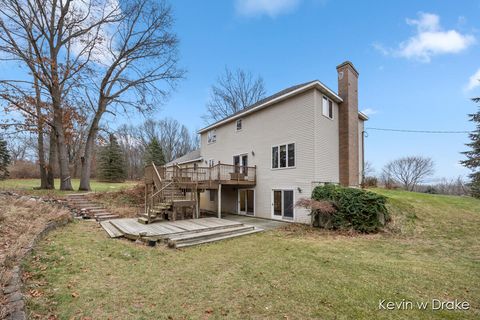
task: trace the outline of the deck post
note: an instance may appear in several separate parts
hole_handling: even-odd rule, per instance
[[[200,217],[200,191],[197,191],[196,194],[196,209],[195,211],[196,219],[199,219]]]
[[[219,184],[218,187],[218,192],[217,197],[218,195],[217,199],[218,207],[217,215],[218,213],[218,218],[221,218],[221,196],[222,184]]]

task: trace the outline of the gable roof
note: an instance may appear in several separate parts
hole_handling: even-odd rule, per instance
[[[339,103],[343,101],[334,91],[330,89],[318,80],[314,80],[308,82],[292,86],[280,91],[257,102],[250,106],[235,113],[208,126],[201,129],[196,133],[200,133],[199,134],[219,126],[225,123],[232,121],[245,115],[262,109],[271,105],[277,102],[287,99],[312,88],[317,88],[321,91],[327,95],[336,102]]]
[[[171,166],[175,164],[184,164],[192,162],[194,162],[202,160],[201,154],[200,153],[200,149],[199,149],[192,151],[182,156],[171,161],[164,166]]]

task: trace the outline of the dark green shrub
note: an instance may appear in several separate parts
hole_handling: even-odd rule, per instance
[[[323,186],[319,186],[314,189],[312,193],[312,199],[317,200],[327,200],[332,202],[337,210],[332,216],[332,228],[337,229],[353,229],[358,231],[367,233],[374,232],[384,225],[389,218],[386,203],[387,198],[372,192],[359,189],[342,187],[332,184]]]
[[[436,188],[432,186],[427,186],[424,191],[424,193],[435,194],[439,193],[438,192]]]

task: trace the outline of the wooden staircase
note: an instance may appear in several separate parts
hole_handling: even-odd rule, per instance
[[[151,170],[145,177],[145,212],[138,217],[138,222],[145,224],[151,223],[156,221],[169,220],[174,221],[178,218],[185,219],[188,213],[192,218],[197,217],[197,184],[186,179],[174,174],[170,176],[161,175],[156,166],[152,162]]]

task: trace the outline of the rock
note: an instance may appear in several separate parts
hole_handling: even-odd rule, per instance
[[[19,301],[23,299],[23,295],[19,292],[18,291],[7,295],[6,296],[7,300],[10,302],[14,302]]]
[[[24,320],[26,319],[26,315],[24,311],[17,311],[13,313],[12,313],[9,318],[11,320]]]
[[[17,284],[15,285],[11,285],[4,288],[3,291],[5,295],[10,294],[16,291],[19,291],[20,290],[20,286]]]

